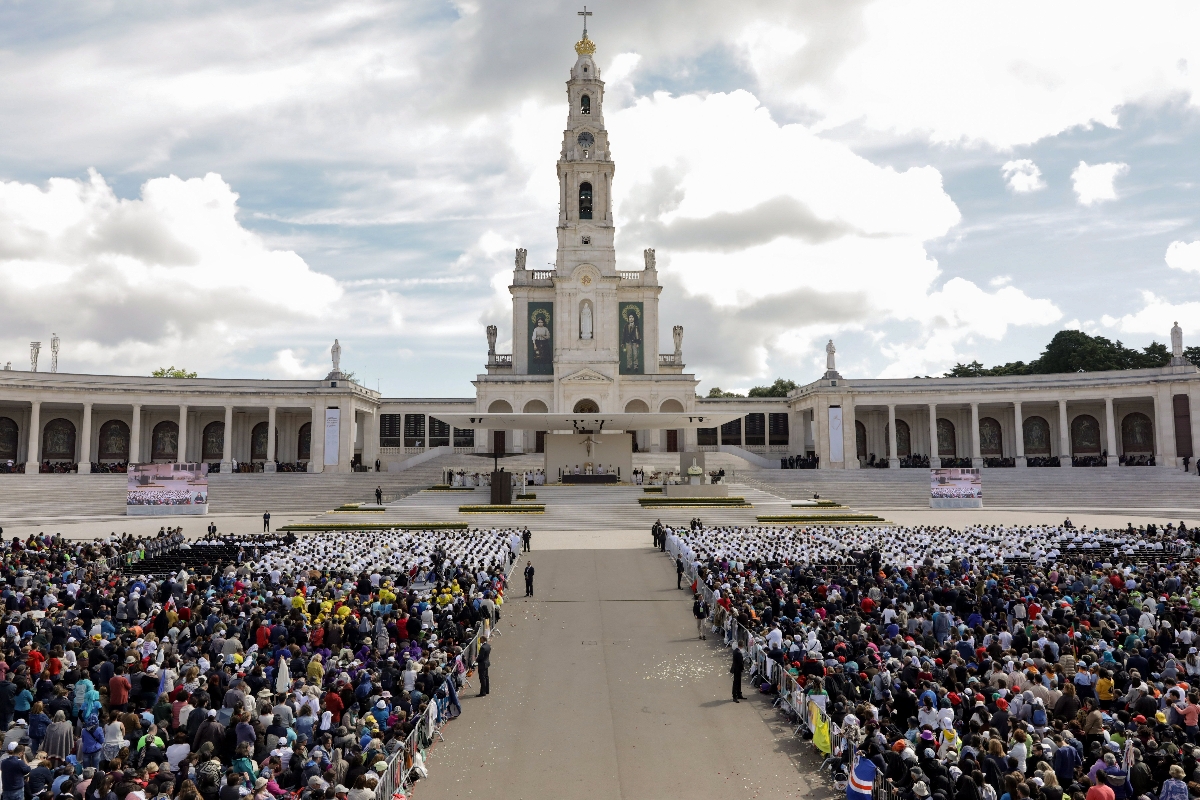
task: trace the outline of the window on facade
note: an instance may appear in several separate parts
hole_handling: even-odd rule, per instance
[[[586,94],[582,95],[580,103],[581,113],[585,115],[589,115],[591,110],[590,96]]]
[[[432,417],[429,417],[429,446],[433,447],[450,446],[451,426],[447,423]]]
[[[768,445],[789,445],[789,422],[787,413],[770,413],[768,419]]]
[[[761,413],[753,413],[746,416],[746,426],[745,445],[766,445],[766,426],[765,415]]]
[[[726,423],[720,426],[720,431],[721,443],[739,445],[741,444],[741,432],[742,420],[739,418]]]
[[[579,194],[579,218],[582,220],[588,220],[592,219],[592,187],[590,183],[585,182],[580,185]]]
[[[717,428],[697,428],[697,442],[698,446],[715,446],[718,444],[717,435]]]
[[[425,444],[425,415],[421,414],[404,414],[404,447],[423,447]]]
[[[455,428],[453,431],[453,439],[454,447],[474,447],[475,430],[470,428],[466,429]]]
[[[380,417],[380,447],[403,447],[402,422],[402,415],[398,414],[382,414]]]

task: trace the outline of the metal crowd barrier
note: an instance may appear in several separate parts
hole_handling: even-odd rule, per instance
[[[770,659],[767,650],[753,633],[738,622],[732,614],[727,617],[725,628],[715,624],[716,595],[714,590],[699,578],[695,562],[689,560],[684,563],[684,573],[696,586],[709,610],[709,615],[706,621],[714,632],[721,633],[725,646],[732,646],[735,641],[742,648],[751,667],[750,676],[758,675],[771,684],[776,691],[775,705],[796,721],[793,736],[805,729],[811,736],[815,731],[815,722],[827,724],[831,753],[840,751],[841,731],[816,704],[810,704],[798,681],[786,670],[785,666]],[[665,551],[674,561],[684,554],[669,541]],[[813,717],[814,713],[820,715],[819,719]]]
[[[441,738],[441,729],[448,720],[448,692],[446,698],[438,698],[438,694],[447,683],[454,680],[458,667],[444,679],[428,705],[422,720],[404,741],[388,758],[387,767],[376,789],[376,800],[391,800],[396,793],[406,794],[405,790],[413,784],[418,754],[424,759],[424,754],[434,741]],[[492,631],[491,620],[484,620],[480,629],[463,650],[461,657],[464,679],[460,691],[471,686],[467,672],[475,668],[481,640],[484,634],[498,635],[498,631]],[[505,578],[506,587],[517,562],[513,559]]]

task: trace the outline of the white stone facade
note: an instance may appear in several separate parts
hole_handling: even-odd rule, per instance
[[[478,412],[607,413],[738,413],[741,418],[718,429],[632,432],[638,451],[727,450],[763,467],[779,466],[782,458],[812,456],[821,469],[855,469],[881,460],[892,469],[915,457],[968,459],[972,465],[1024,467],[1030,459],[1057,459],[1067,467],[1075,457],[1116,467],[1124,456],[1176,468],[1200,446],[1200,372],[1182,357],[1182,330],[1172,328],[1172,363],[1160,369],[983,378],[886,380],[843,379],[835,367],[832,341],[824,376],[782,398],[697,398],[695,376],[683,373],[682,326],[673,326],[669,352],[660,352],[658,280],[653,250],[643,253],[644,270],[617,271],[611,189],[615,171],[603,118],[604,86],[585,35],[567,83],[568,115],[558,162],[559,202],[555,267],[547,270],[526,269],[527,251],[517,250],[512,280],[512,354],[495,353],[496,329],[489,328],[486,373],[476,376],[474,398],[386,398],[345,378],[337,364],[325,379],[312,381],[173,379],[0,371],[0,467],[78,464],[79,471],[111,461],[207,461],[227,472],[235,461],[271,471],[276,463],[301,465],[312,472],[391,468],[446,452],[538,451],[537,431],[456,430],[438,421],[438,414]],[[339,418],[335,453],[325,453],[325,419],[332,408]],[[834,460],[829,426],[833,416],[840,418],[842,459]],[[156,431],[174,429],[177,442],[172,453],[156,447]],[[108,446],[120,439],[125,434],[123,454]]]

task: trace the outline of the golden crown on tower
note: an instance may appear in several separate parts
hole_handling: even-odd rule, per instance
[[[585,55],[589,56],[593,55],[596,49],[595,43],[590,40],[585,32],[582,39],[575,44],[575,49],[578,55],[582,56]]]

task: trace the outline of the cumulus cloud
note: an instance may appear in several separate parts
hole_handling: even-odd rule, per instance
[[[1080,204],[1088,206],[1105,201],[1114,200],[1118,197],[1115,185],[1115,179],[1128,173],[1129,164],[1112,162],[1091,165],[1081,160],[1078,166],[1072,173],[1073,188]]]
[[[192,368],[217,366],[234,350],[255,346],[259,336],[273,336],[292,325],[303,325],[328,316],[343,293],[334,278],[313,271],[297,253],[272,249],[237,221],[237,195],[217,174],[186,180],[173,176],[147,181],[137,199],[119,199],[103,177],[93,171],[86,180],[54,178],[43,187],[17,182],[0,182],[0,280],[6,288],[0,296],[0,311],[9,333],[53,330],[61,335],[71,355],[64,362],[141,370],[186,358]]]
[[[1170,342],[1170,329],[1177,320],[1186,333],[1191,330],[1194,337],[1200,330],[1200,301],[1174,302],[1151,291],[1143,290],[1140,294],[1141,308],[1136,311],[1119,316],[1103,315],[1100,321],[1103,325],[1120,333],[1148,334],[1159,341]]]
[[[1009,188],[1014,192],[1019,194],[1037,191],[1045,188],[1046,184],[1042,177],[1042,173],[1036,164],[1030,159],[1009,160],[1002,166],[1001,171]]]
[[[1170,268],[1190,272],[1200,273],[1200,241],[1188,243],[1180,241],[1174,241],[1168,246],[1165,257],[1165,261]]]
[[[620,169],[642,179],[614,185],[620,258],[630,262],[643,247],[658,246],[660,274],[668,288],[662,295],[662,331],[678,321],[704,333],[686,338],[689,364],[703,363],[705,381],[737,386],[765,377],[770,365],[805,373],[823,341],[838,331],[886,331],[890,346],[881,352],[911,370],[910,349],[925,347],[932,338],[950,349],[939,355],[941,368],[953,363],[954,347],[971,334],[998,340],[1013,325],[1048,325],[1062,316],[1053,302],[1030,297],[1013,285],[998,285],[990,292],[963,278],[952,278],[938,289],[939,270],[923,243],[943,236],[959,222],[959,211],[944,189],[938,171],[924,166],[902,171],[881,167],[798,124],[780,124],[747,92],[675,97],[659,92],[611,115],[610,130]],[[726,155],[716,160],[694,150],[663,148],[656,143],[681,139],[703,129],[707,146]],[[921,359],[924,364],[935,357],[930,350]]]

